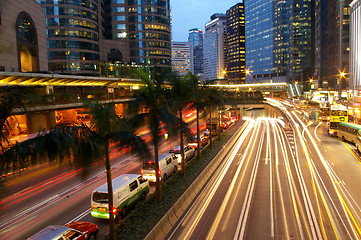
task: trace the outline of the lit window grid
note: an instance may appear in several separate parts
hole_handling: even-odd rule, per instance
[[[272,5],[272,1],[258,0],[254,0],[252,1],[245,1],[246,23],[245,22],[246,36],[246,68],[252,71],[252,75],[257,75],[271,73],[273,68],[273,26],[271,21],[273,12]]]

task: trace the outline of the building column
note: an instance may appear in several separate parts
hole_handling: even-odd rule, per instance
[[[38,133],[43,131],[44,130],[49,130],[55,126],[56,125],[55,120],[55,111],[48,111],[50,112],[37,113],[33,113],[27,117],[28,121],[28,132],[29,134],[34,133]]]

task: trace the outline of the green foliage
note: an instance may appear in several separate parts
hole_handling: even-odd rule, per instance
[[[202,171],[220,150],[225,143],[232,135],[231,133],[225,133],[221,141],[215,141],[215,148],[211,149],[207,146],[202,152],[202,157],[200,161],[195,158],[187,164],[186,169],[187,174],[184,176],[178,173],[169,178],[162,188],[162,201],[156,201],[154,195],[151,195],[147,200],[136,205],[134,209],[129,213],[127,217],[118,224],[116,231],[117,239],[136,240],[143,239],[154,226],[173,205],[177,200],[199,175]],[[105,239],[109,239],[108,235]]]

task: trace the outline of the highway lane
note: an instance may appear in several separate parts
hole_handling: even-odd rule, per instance
[[[344,152],[345,148],[342,144],[339,150],[325,153],[317,139],[293,111],[289,111],[282,104],[278,103],[284,113],[285,122],[279,119],[265,118],[249,119],[244,129],[239,129],[237,141],[225,146],[229,152],[212,178],[191,206],[184,217],[168,236],[169,239],[360,239],[360,194],[355,181],[352,187],[345,183],[343,179],[347,176],[347,171],[342,168],[347,164],[339,165],[340,161],[349,160],[353,163],[354,158],[350,152]],[[360,164],[350,164],[353,168],[353,176],[361,172]]]

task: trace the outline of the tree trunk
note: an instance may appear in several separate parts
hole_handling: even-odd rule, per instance
[[[200,139],[200,135],[199,120],[199,110],[197,105],[196,109],[196,113],[197,125],[197,160],[200,160],[201,156],[201,152]]]
[[[113,191],[112,182],[111,169],[111,165],[109,155],[109,142],[108,140],[105,144],[105,150],[106,154],[105,159],[106,170],[107,178],[108,194],[109,214],[109,221],[110,239],[112,240],[116,240],[115,231],[114,214],[112,210],[113,210]]]
[[[156,199],[157,201],[161,201],[162,200],[161,187],[160,177],[162,173],[160,171],[159,164],[158,147],[158,136],[154,136],[154,153],[156,169],[156,190],[155,195],[156,193]]]
[[[185,164],[184,151],[184,147],[183,130],[181,126],[180,129],[180,143],[181,159],[181,173],[184,177],[185,175]],[[179,113],[181,122],[183,122],[182,115],[182,108],[180,108]]]

